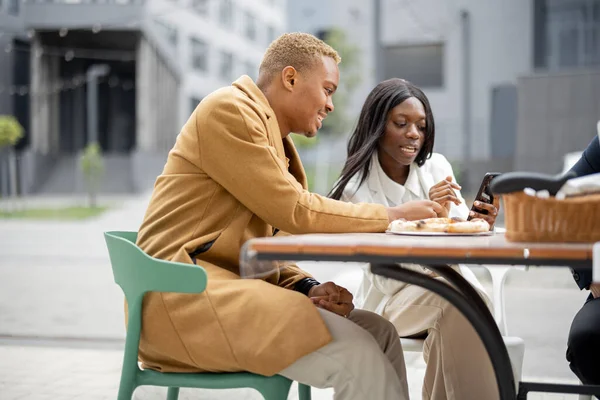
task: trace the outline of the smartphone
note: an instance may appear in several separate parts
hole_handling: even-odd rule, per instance
[[[502,174],[499,173],[489,173],[489,172],[485,174],[477,194],[475,201],[479,201],[485,203],[492,204],[494,201],[494,196],[490,190],[490,184],[494,178]],[[477,212],[481,214],[488,214],[487,210],[477,209],[473,205],[470,210]],[[467,221],[472,219],[471,215],[468,216]]]

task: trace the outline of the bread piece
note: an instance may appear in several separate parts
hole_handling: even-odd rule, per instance
[[[458,222],[448,225],[447,230],[448,233],[474,233],[487,232],[490,230],[490,226],[488,222],[480,218],[476,218],[469,221]]]

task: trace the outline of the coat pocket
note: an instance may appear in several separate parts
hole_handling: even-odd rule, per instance
[[[199,246],[193,251],[189,253],[188,253],[195,265],[196,263],[196,257],[210,250],[213,245],[220,236],[220,233],[216,238],[203,244]]]

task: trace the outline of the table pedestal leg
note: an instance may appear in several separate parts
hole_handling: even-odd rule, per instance
[[[498,328],[489,311],[477,293],[462,276],[446,266],[438,268],[445,273],[440,275],[445,276],[454,287],[423,274],[409,270],[403,269],[399,264],[371,264],[371,273],[383,276],[419,286],[432,291],[443,297],[459,310],[472,325],[482,341],[490,357],[497,381],[501,400],[516,400],[515,384],[509,357]],[[452,270],[457,276],[451,273],[445,274],[446,270]],[[481,305],[477,305],[479,301],[486,309],[484,313]],[[472,290],[477,298],[473,298]],[[491,318],[484,317],[485,313]],[[469,285],[468,289],[465,285]]]

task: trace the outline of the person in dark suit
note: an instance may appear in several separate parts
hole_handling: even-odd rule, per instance
[[[568,337],[566,357],[569,362],[571,369],[584,384],[600,385],[600,283],[592,283],[592,270],[588,268],[572,268],[573,277],[581,289],[589,289],[591,293],[586,302],[574,318]],[[580,176],[600,173],[600,151],[599,136],[595,136],[578,161],[570,170]]]

